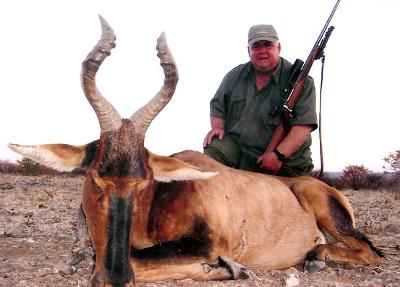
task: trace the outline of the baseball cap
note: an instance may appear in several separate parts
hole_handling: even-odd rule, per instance
[[[252,26],[249,30],[248,37],[248,44],[250,45],[258,41],[264,40],[272,42],[276,42],[280,40],[279,39],[277,33],[275,29],[272,25],[260,24]]]

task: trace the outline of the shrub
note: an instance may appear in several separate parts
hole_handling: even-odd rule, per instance
[[[389,191],[394,192],[396,199],[400,199],[400,176],[396,174],[392,173],[393,174],[386,173],[385,175],[385,179],[386,178],[384,183],[383,188]]]
[[[351,188],[355,190],[358,190],[362,188],[366,188],[367,186],[368,181],[367,180],[367,176],[371,174],[371,170],[370,172],[364,165],[349,165],[343,170],[343,174],[341,178],[344,184]]]
[[[0,173],[10,173],[15,174],[20,172],[20,167],[17,163],[13,163],[7,160],[5,162],[4,160],[0,160]]]
[[[388,190],[394,191],[397,199],[400,199],[400,150],[395,150],[397,151],[392,152],[387,156],[383,159],[385,163],[384,167],[385,173],[388,178],[385,188]]]
[[[40,174],[40,164],[28,158],[25,158],[24,156],[24,158],[18,161],[17,161],[20,166],[22,174],[25,175],[27,175],[36,176]]]
[[[27,175],[32,176],[45,175],[49,175],[54,176],[59,175],[80,176],[85,174],[86,172],[84,169],[78,168],[70,172],[60,172],[54,169],[47,167],[27,158],[24,158],[14,163],[7,160],[0,160],[0,173],[19,174]]]
[[[386,165],[389,165],[384,167],[386,171],[388,169],[393,172],[397,175],[400,176],[400,150],[398,150],[393,152],[392,152],[387,156],[383,159]]]
[[[365,188],[373,190],[378,190],[384,188],[384,187],[387,183],[387,179],[386,178],[385,173],[370,173],[366,175],[365,182]]]

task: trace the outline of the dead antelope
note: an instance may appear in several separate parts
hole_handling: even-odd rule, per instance
[[[280,269],[290,267],[306,260],[309,268],[314,260],[328,260],[348,262],[354,264],[370,264],[378,262],[380,253],[365,236],[354,228],[354,216],[350,205],[345,197],[336,190],[315,179],[306,177],[288,179],[231,169],[198,152],[184,151],[169,157],[155,155],[144,147],[145,134],[151,122],[170,100],[175,90],[178,78],[176,65],[163,34],[159,37],[156,48],[165,74],[164,85],[151,101],[137,111],[128,119],[122,119],[116,109],[101,95],[96,86],[95,76],[101,64],[115,46],[115,37],[113,31],[106,21],[101,18],[102,37],[83,63],[81,78],[84,93],[96,113],[101,129],[100,139],[83,146],[52,144],[34,146],[8,145],[16,152],[58,170],[69,171],[79,167],[87,168],[82,202],[96,256],[95,268],[90,280],[90,286],[124,286],[130,282],[156,281],[170,279],[216,280],[246,278],[244,266],[250,268],[261,267],[271,269]],[[323,233],[327,233],[334,239],[343,243],[343,247],[327,245]]]

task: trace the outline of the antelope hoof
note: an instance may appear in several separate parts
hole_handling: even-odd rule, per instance
[[[310,261],[306,260],[304,264],[304,271],[305,271],[309,273],[313,273],[318,272],[326,267],[327,265],[325,261],[315,260]]]
[[[232,276],[232,279],[236,280],[237,279],[247,279],[249,278],[247,274],[245,273],[246,269],[245,267],[234,261],[228,257],[226,256],[220,256],[218,259],[218,265],[227,269]]]

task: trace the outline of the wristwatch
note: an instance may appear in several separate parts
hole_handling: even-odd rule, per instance
[[[284,154],[283,154],[280,152],[275,148],[273,151],[276,155],[278,157],[279,161],[284,162],[287,160],[287,159]]]

